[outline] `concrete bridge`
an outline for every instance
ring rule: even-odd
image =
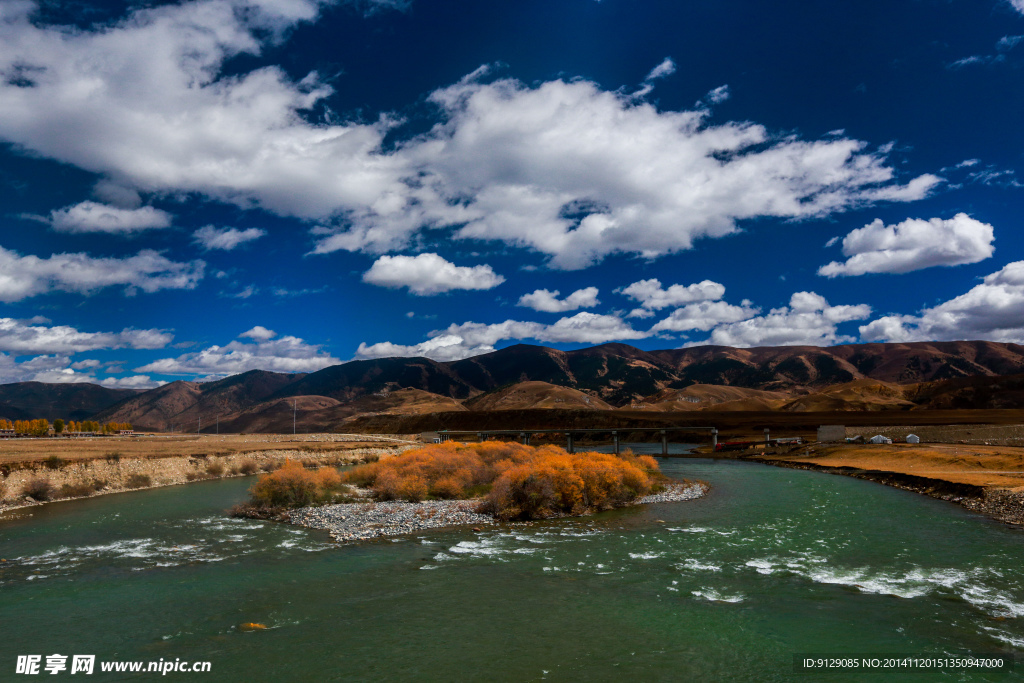
[[[611,429],[554,429],[508,430],[457,431],[441,430],[437,432],[439,442],[449,441],[456,437],[475,436],[478,441],[484,441],[492,437],[507,436],[519,438],[525,446],[530,444],[531,436],[539,434],[564,434],[566,438],[566,449],[570,454],[575,452],[574,440],[577,435],[592,434],[610,434],[613,440],[615,453],[620,454],[620,432],[655,431],[660,433],[663,457],[668,455],[668,432],[679,432],[709,431],[712,438],[712,447],[717,446],[718,429],[714,427],[697,426],[697,427],[647,428]]]

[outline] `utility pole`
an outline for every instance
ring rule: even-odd
[[[219,414],[217,417],[216,430],[216,434],[220,435],[219,434]]]
[[[297,434],[296,433],[296,424],[297,402],[297,398],[293,402],[293,435]]]
[[[197,434],[201,433],[201,414],[198,419],[198,421]]]

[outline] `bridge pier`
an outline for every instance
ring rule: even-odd
[[[660,431],[661,436],[662,450],[662,456],[667,456],[668,452],[667,435],[665,429]]]
[[[716,449],[718,444],[718,431],[716,427],[711,430],[712,440],[712,450]]]
[[[619,436],[617,431],[613,431],[612,433],[614,441],[614,453],[619,456],[620,453],[620,445]]]
[[[574,448],[573,435],[571,432],[567,432],[567,449],[566,449],[569,454],[574,453]]]
[[[530,434],[526,432],[522,432],[520,435],[523,444],[529,446],[530,444]]]

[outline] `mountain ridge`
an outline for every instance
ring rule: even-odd
[[[1024,373],[1024,345],[983,341],[840,345],[831,347],[796,346],[743,348],[707,346],[647,351],[617,342],[567,351],[536,345],[518,344],[467,359],[443,362],[421,357],[356,360],[300,375],[253,370],[212,382],[177,381],[148,391],[134,391],[95,411],[94,419],[131,423],[145,430],[196,429],[220,420],[242,429],[248,423],[234,419],[249,410],[252,415],[293,398],[330,408],[336,420],[347,420],[359,412],[421,410],[433,404],[443,411],[471,408],[474,398],[527,382],[541,382],[592,397],[595,405],[623,408],[660,395],[703,384],[745,391],[717,392],[740,408],[747,405],[784,406],[782,410],[805,410],[814,405],[874,405],[887,402],[894,409],[925,401],[961,404],[986,397],[986,379]],[[823,395],[825,389],[861,380],[900,385],[951,382],[945,389],[918,389],[936,394],[932,397],[886,398],[856,386],[844,393]],[[402,390],[415,390],[435,396],[385,400],[381,398]],[[33,412],[17,405],[17,391],[7,390],[9,411]],[[251,424],[275,425],[285,417],[267,415]],[[518,394],[528,403],[531,395],[555,395],[535,388]],[[0,391],[0,416],[15,418],[3,412],[3,395]],[[820,394],[820,398],[799,401],[799,396]],[[776,401],[775,392],[791,398]],[[331,401],[317,403],[317,396]]]

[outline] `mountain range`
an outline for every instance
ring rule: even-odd
[[[425,358],[391,358],[352,361],[306,374],[286,374],[254,370],[213,382],[178,381],[145,391],[106,388],[91,384],[51,385],[34,382],[0,385],[0,417],[19,419],[38,417],[128,422],[140,429],[163,431],[287,431],[299,423],[307,429],[333,429],[359,416],[454,411],[485,411],[535,408],[644,411],[733,410],[858,410],[1024,406],[1024,374],[1024,345],[982,341],[844,345],[831,347],[800,346],[745,348],[710,346],[651,351],[615,343],[568,351],[521,344],[463,360],[442,363]]]

